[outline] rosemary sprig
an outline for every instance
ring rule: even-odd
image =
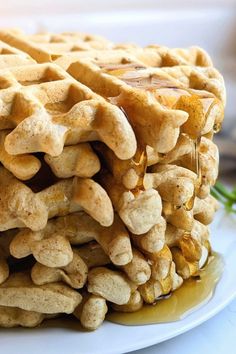
[[[222,183],[218,181],[215,185],[216,186],[212,187],[211,192],[212,196],[214,196],[218,201],[224,205],[225,210],[229,213],[236,213],[236,187],[231,191],[228,190]]]

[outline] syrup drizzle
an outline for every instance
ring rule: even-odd
[[[164,107],[175,109],[184,109],[185,101],[178,107],[180,98],[186,98],[188,102],[194,101],[201,108],[201,112],[204,116],[198,127],[190,134],[191,126],[183,127],[183,132],[181,133],[188,135],[193,145],[191,157],[192,162],[191,167],[192,171],[196,173],[196,178],[194,192],[190,198],[183,206],[184,209],[188,211],[192,210],[195,198],[199,193],[202,183],[202,178],[199,153],[201,140],[201,132],[204,127],[211,112],[217,101],[217,99],[211,93],[203,92],[190,88],[181,87],[181,83],[178,88],[176,85],[177,81],[173,78],[173,80],[167,76],[163,76],[156,74],[145,73],[145,68],[136,64],[128,63],[130,64],[106,65],[103,66],[103,70],[112,75],[117,77],[129,85],[138,89],[145,90],[160,102]],[[142,163],[144,153],[147,161],[146,151],[145,147],[142,152],[138,151],[132,162],[135,170],[140,176],[137,186],[134,191],[135,193],[141,188],[143,188],[143,180],[146,170],[146,166],[141,173],[143,165],[148,165]],[[213,127],[213,132],[215,133],[219,131],[221,127],[221,123],[215,123]],[[180,206],[174,206],[173,209],[177,209]],[[190,124],[194,124],[193,117]],[[121,109],[125,112],[124,108]]]
[[[134,157],[132,158],[131,163],[132,168],[133,168],[138,176],[138,180],[135,188],[130,191],[135,195],[140,194],[138,193],[142,190],[144,190],[144,178],[146,173],[147,165],[147,157],[146,150],[139,147],[138,148]]]
[[[139,310],[137,312],[131,313],[111,312],[107,317],[109,321],[125,325],[139,325],[172,322],[177,321],[182,319],[209,301],[214,294],[216,286],[222,275],[224,267],[223,257],[217,253],[213,253],[209,259],[207,265],[200,272],[200,276],[186,280],[185,280],[182,286],[167,297],[160,299],[153,305],[145,305]]]
[[[132,159],[130,161],[130,165],[129,163],[128,169],[133,169],[137,175],[138,176],[138,180],[135,188],[130,191],[135,195],[139,195],[140,191],[144,190],[144,178],[146,173],[147,167],[147,155],[146,148],[145,148],[140,145],[138,145],[136,152]],[[122,106],[119,106],[119,107],[128,119],[127,114],[125,110]]]

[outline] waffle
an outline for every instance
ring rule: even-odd
[[[18,66],[27,65],[33,64],[35,62],[30,56],[16,48],[12,47],[6,43],[2,41],[0,41],[0,69],[5,69],[5,68]]]
[[[217,86],[222,87],[222,100],[218,99],[211,91],[218,90],[208,87],[208,92],[202,90],[204,80],[199,84],[200,77],[194,80],[193,87],[191,87],[192,81],[187,79],[178,80],[163,69],[146,69],[122,65],[116,68],[111,68],[97,65],[93,63],[89,63],[83,60],[74,63],[69,67],[68,72],[77,79],[83,82],[98,93],[108,98],[113,102],[123,107],[141,145],[149,145],[156,151],[162,153],[166,153],[173,149],[177,141],[181,127],[182,132],[195,137],[209,133],[214,127],[219,126],[223,118],[224,92],[222,78],[217,79],[218,71],[216,75]],[[198,107],[198,125],[194,125],[196,107]],[[168,135],[172,138],[167,141],[163,137]],[[210,86],[210,79],[205,71],[206,80],[208,80]],[[176,74],[177,67],[173,70]],[[180,76],[184,75],[182,70]],[[142,126],[146,127],[145,132]]]
[[[64,53],[78,51],[83,50],[96,49],[100,49],[108,48],[112,46],[112,42],[109,41],[102,37],[94,35],[89,35],[81,33],[71,33],[53,34],[47,33],[43,34],[27,35],[22,32],[18,32],[6,31],[2,30],[0,33],[0,39],[5,42],[27,53],[39,63],[47,62],[51,62]]]
[[[5,84],[1,92],[2,111],[4,114],[0,124],[0,129],[14,129],[5,139],[5,146],[7,153],[15,155],[34,152],[45,152],[52,156],[58,156],[63,150],[64,144],[70,145],[86,141],[96,140],[109,141],[109,146],[114,149],[122,160],[135,154],[136,140],[132,129],[123,113],[116,107],[110,104],[87,88],[75,81],[67,74],[57,66],[52,64],[42,64],[8,69],[1,72],[1,81]],[[100,124],[101,116],[104,124]]]
[[[217,179],[219,159],[218,148],[211,139],[221,128],[226,98],[223,78],[214,67],[207,53],[197,47],[182,49],[151,45],[144,48],[129,44],[116,44],[98,36],[76,33],[48,33],[28,35],[18,30],[0,30],[0,155],[0,210],[0,325],[7,327],[21,326],[34,327],[46,319],[65,313],[74,315],[86,329],[93,330],[101,325],[109,309],[122,312],[136,312],[145,304],[152,304],[163,295],[170,295],[190,277],[199,277],[211,254],[209,226],[219,205],[209,192]]]

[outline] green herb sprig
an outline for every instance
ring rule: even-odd
[[[214,196],[219,202],[223,204],[226,211],[226,212],[231,213],[236,213],[236,187],[231,190],[233,191],[229,191],[221,182],[217,181],[214,187],[212,187],[211,192],[212,196]]]

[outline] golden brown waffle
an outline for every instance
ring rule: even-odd
[[[152,45],[142,48],[135,45],[123,44],[115,44],[101,36],[86,34],[78,32],[68,32],[59,34],[47,33],[41,33],[32,35],[28,35],[20,31],[0,30],[0,39],[9,44],[27,53],[31,56],[38,62],[48,62],[53,61],[62,56],[68,57],[67,62],[74,59],[76,55],[97,60],[106,62],[111,59],[115,60],[114,64],[118,64],[121,61],[128,63],[133,62],[143,63],[144,65],[157,67],[183,65],[190,65],[206,67],[207,66],[212,66],[212,62],[208,54],[202,49],[198,47],[191,47],[187,49],[174,48],[170,49],[164,46]],[[83,51],[87,51],[86,55]]]
[[[0,123],[0,129],[14,129],[5,139],[5,148],[7,152],[14,155],[35,152],[45,152],[53,156],[58,156],[63,150],[64,144],[70,145],[85,141],[98,140],[107,141],[109,145],[121,159],[129,158],[135,153],[136,143],[134,134],[123,112],[115,106],[107,102],[101,97],[95,94],[88,88],[72,79],[69,75],[57,66],[52,64],[39,64],[8,69],[0,72],[0,79],[3,88],[0,93],[3,114]]]
[[[154,46],[145,48],[130,46],[125,47],[114,46],[112,49],[76,51],[68,53],[61,53],[61,55],[54,59],[57,64],[67,70],[72,63],[84,58],[88,59],[99,64],[108,65],[130,65],[135,64],[140,67],[166,67],[185,66],[212,67],[212,63],[208,55],[201,48],[195,47],[191,47],[187,49],[169,49],[165,47]]]
[[[2,41],[0,41],[0,69],[4,69],[9,67],[25,65],[33,64],[35,62],[30,56],[19,50],[13,47]]]
[[[112,42],[109,41],[102,37],[98,36],[90,35],[79,33],[71,33],[53,34],[47,33],[43,34],[27,35],[21,32],[17,32],[7,31],[2,30],[0,33],[0,39],[5,42],[27,53],[38,62],[51,62],[64,53],[78,51],[82,50],[111,48]]]
[[[100,37],[77,33],[27,35],[18,30],[0,30],[0,163],[0,210],[0,326],[35,326],[48,317],[72,312],[85,328],[92,330],[101,325],[108,310],[107,302],[115,311],[130,312],[139,310],[144,303],[152,304],[163,295],[169,295],[190,277],[198,277],[211,254],[208,226],[213,218],[218,205],[210,193],[210,188],[216,181],[219,161],[218,150],[212,139],[221,126],[225,101],[224,79],[213,66],[208,54],[198,47],[183,49],[153,45],[144,48],[127,44],[118,45]],[[15,273],[16,269],[25,271]]]
[[[191,72],[180,71],[181,78],[185,76],[184,80],[177,80],[174,74],[171,75],[162,69],[145,69],[124,64],[117,67],[94,64],[84,60],[73,63],[67,71],[74,77],[90,87],[99,94],[106,97],[112,102],[117,104],[123,108],[136,134],[141,145],[148,145],[158,152],[162,153],[166,153],[174,147],[177,141],[180,130],[185,133],[195,137],[209,133],[215,127],[219,126],[223,118],[223,105],[225,96],[224,92],[222,79],[216,71],[215,75],[217,83],[216,86],[211,78],[207,78],[207,73],[197,75],[199,70],[191,70],[195,75],[191,76]],[[208,83],[207,91],[203,91],[204,80],[209,82]],[[210,91],[217,92],[223,102],[215,97],[216,96]],[[198,115],[198,125],[193,124],[196,120],[196,115]],[[166,135],[170,139],[164,139]],[[204,79],[200,79],[202,75]],[[196,106],[198,110],[196,113]]]
[[[1,208],[0,223],[0,231],[4,231],[10,229],[18,227],[28,227],[35,231],[39,231],[45,227],[48,219],[60,215],[66,215],[72,212],[83,210],[83,209],[102,225],[109,226],[113,223],[113,208],[110,200],[105,190],[96,182],[88,178],[77,178],[63,179],[38,193],[34,193],[31,189],[22,182],[18,180],[8,171],[4,168],[0,166],[0,182],[2,187],[0,193],[0,204]]]

